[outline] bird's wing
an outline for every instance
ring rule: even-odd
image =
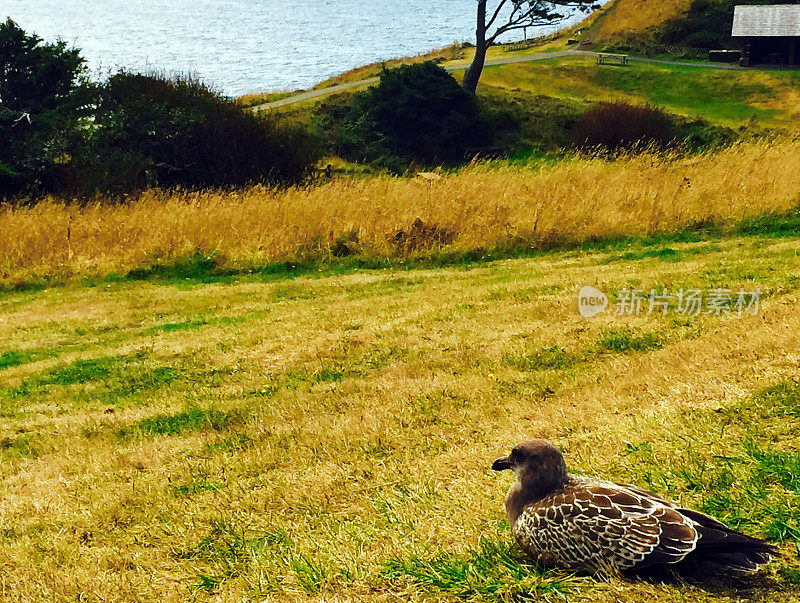
[[[769,562],[779,552],[776,548],[762,540],[745,535],[725,525],[718,520],[693,509],[688,509],[672,503],[648,491],[634,485],[620,484],[623,488],[662,504],[678,512],[683,518],[688,519],[698,534],[696,544],[693,550],[697,553],[696,557],[725,567],[730,570],[750,572]],[[656,552],[645,560],[644,567],[661,562],[657,558],[660,551]]]
[[[601,482],[593,483],[588,481],[570,486],[526,508],[514,526],[514,531],[522,547],[539,556],[542,561],[568,566],[601,570],[613,566],[620,570],[636,569],[658,563],[677,563],[696,547],[698,536],[692,521],[671,507],[620,486]]]
[[[625,483],[615,484],[616,486],[621,487],[639,496],[645,497],[649,499],[669,507],[676,508],[673,503],[654,493],[634,485]]]

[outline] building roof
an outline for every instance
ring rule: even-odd
[[[732,37],[769,37],[800,36],[800,5],[741,5],[735,7],[732,33]]]

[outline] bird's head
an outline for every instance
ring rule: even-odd
[[[565,485],[569,479],[563,457],[559,450],[550,442],[542,439],[536,439],[521,443],[512,450],[509,456],[498,459],[492,464],[492,470],[499,471],[509,469],[513,470],[524,491],[541,497]]]

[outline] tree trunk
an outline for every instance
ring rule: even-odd
[[[488,47],[485,41],[475,45],[475,56],[473,61],[466,72],[462,82],[462,87],[470,93],[475,94],[484,66]]]
[[[488,45],[486,38],[486,10],[487,0],[478,0],[475,56],[473,61],[466,72],[462,82],[462,87],[470,93],[475,94],[484,67]]]

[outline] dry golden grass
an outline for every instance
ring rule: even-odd
[[[329,252],[328,243],[357,232],[356,250],[363,257],[395,257],[400,254],[391,239],[400,229],[408,230],[417,217],[456,236],[447,249],[461,251],[516,245],[533,246],[580,242],[592,237],[652,234],[679,230],[701,220],[727,225],[756,214],[785,211],[797,203],[800,186],[800,141],[745,143],[713,154],[686,158],[639,155],[610,162],[600,159],[575,159],[539,168],[476,165],[432,183],[391,177],[355,181],[339,180],[317,186],[277,192],[260,188],[230,193],[165,193],[152,190],[119,205],[98,203],[80,207],[48,199],[32,207],[0,208],[0,278],[5,285],[38,277],[57,278],[125,272],[149,264],[168,263],[192,253],[221,254],[223,267],[246,269],[277,261],[291,261]]]
[[[669,20],[677,18],[685,14],[689,7],[691,0],[614,0],[611,4],[604,8],[602,15],[596,19],[597,24],[592,33],[593,41],[597,43],[606,42],[624,36],[640,34]]]

